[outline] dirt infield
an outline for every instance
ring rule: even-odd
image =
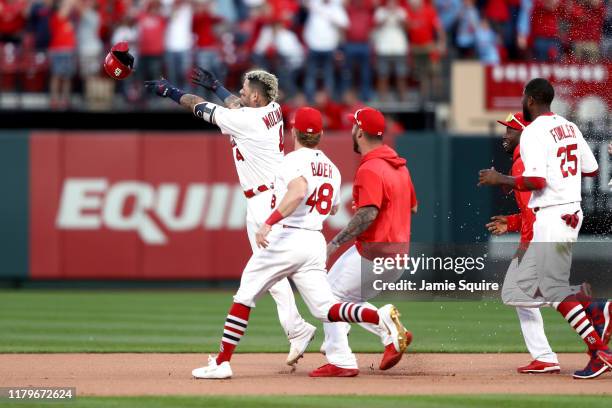
[[[515,367],[528,361],[528,354],[408,354],[396,368],[386,372],[371,368],[377,366],[380,354],[359,354],[361,374],[355,378],[308,378],[308,371],[324,363],[323,355],[307,354],[293,374],[284,364],[285,354],[240,354],[235,356],[232,365],[235,377],[230,380],[194,380],[190,374],[192,368],[203,365],[208,356],[200,354],[0,354],[0,386],[48,386],[77,387],[78,395],[203,395],[315,394],[470,394],[493,393],[542,394],[612,394],[612,374],[608,373],[595,380],[575,380],[571,378],[571,371],[583,367],[586,362],[586,354],[560,354],[563,371],[560,375],[520,375],[515,372]]]

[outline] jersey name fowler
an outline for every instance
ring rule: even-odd
[[[269,112],[264,116],[263,115],[262,119],[267,128],[268,129],[269,129],[282,122],[283,118],[281,109],[279,106],[279,108],[273,111]]]
[[[556,144],[562,140],[569,138],[576,138],[576,131],[574,127],[570,124],[563,124],[553,128],[549,131],[553,138]]]

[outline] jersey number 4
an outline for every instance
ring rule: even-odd
[[[333,186],[329,183],[323,183],[319,188],[314,190],[312,194],[307,198],[306,205],[311,206],[310,213],[316,208],[319,213],[323,215],[327,215],[331,211],[333,194]]]
[[[567,178],[570,174],[574,177],[577,173],[577,157],[575,153],[578,147],[577,144],[573,144],[559,147],[556,156],[561,158],[560,170],[564,178]]]

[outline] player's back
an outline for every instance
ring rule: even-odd
[[[282,221],[283,225],[312,230],[321,230],[324,221],[330,214],[333,206],[339,204],[339,198],[341,179],[340,172],[333,162],[320,150],[305,148],[300,148],[290,153],[285,156],[275,183],[275,192],[278,204],[287,190],[287,186],[291,181],[300,176],[305,178],[308,184],[308,190],[305,197],[294,212]]]
[[[270,185],[274,180],[275,175],[282,160],[284,147],[283,143],[284,129],[282,114],[280,104],[272,102],[264,107],[253,108],[245,107],[237,109],[231,109],[219,107],[215,110],[214,120],[224,134],[230,135],[233,151],[233,155],[240,182],[243,190],[256,189],[261,185]]]
[[[581,201],[581,179],[583,174],[588,174],[597,171],[598,166],[595,158],[578,127],[573,123],[556,114],[539,115],[523,132],[520,145],[521,157],[525,165],[524,177],[541,177],[546,179],[546,185],[543,189],[534,191],[529,203],[529,208],[544,207]]]

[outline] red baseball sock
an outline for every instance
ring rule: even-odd
[[[245,332],[247,327],[250,311],[250,307],[237,303],[233,303],[226,319],[219,353],[216,360],[217,364],[230,360],[235,349],[238,343]]]
[[[556,308],[569,323],[572,327],[581,337],[586,344],[590,351],[603,350],[607,349],[607,346],[603,343],[586,314],[584,308],[575,295],[569,296],[561,302],[555,305]]]
[[[348,302],[333,304],[328,313],[328,320],[331,322],[340,322],[340,321],[352,323],[359,323],[363,322],[375,324],[379,324],[379,319],[378,312],[373,309],[353,303]]]

